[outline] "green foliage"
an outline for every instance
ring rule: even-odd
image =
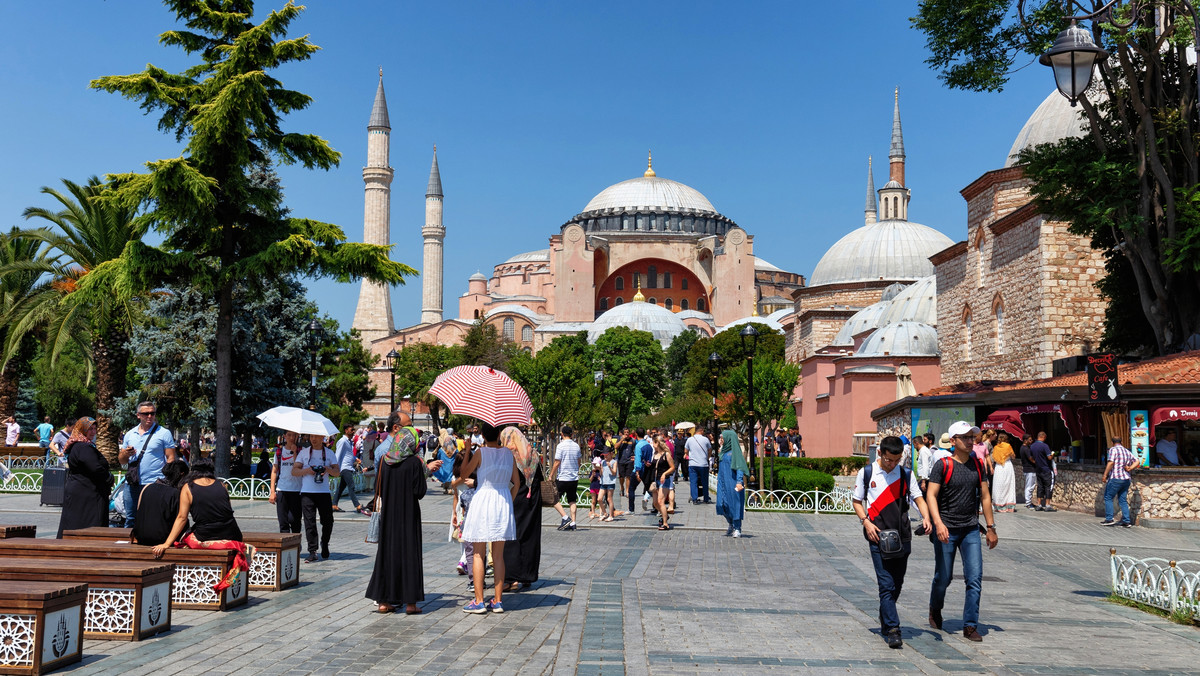
[[[711,338],[701,337],[688,350],[687,364],[684,375],[686,392],[711,392],[714,369],[710,362],[710,356],[715,352],[720,358],[715,369],[721,391],[728,391],[725,380],[729,373],[745,362],[745,358],[740,331],[744,325],[739,325],[722,331]],[[752,322],[760,333],[754,358],[784,362],[784,338],[782,334],[762,323]]]
[[[850,476],[854,475],[867,464],[867,458],[860,456],[849,456],[847,457],[807,457],[803,458],[783,457],[778,457],[774,459],[777,476],[781,467],[786,468],[801,468],[816,471],[835,476]]]
[[[784,408],[783,416],[778,421],[778,427],[784,429],[798,429],[798,424],[794,405],[790,404]]]
[[[669,392],[672,397],[679,397],[684,391],[685,383],[683,377],[688,368],[690,351],[693,345],[700,339],[700,335],[695,331],[688,330],[683,332],[674,338],[667,350],[664,357],[666,373],[669,386]]]
[[[631,330],[622,326],[608,328],[597,340],[593,348],[593,370],[604,371],[602,399],[612,405],[615,411],[615,424],[617,428],[624,427],[632,414],[647,413],[660,402],[665,383],[663,351],[657,340],[648,332]]]
[[[587,412],[594,408],[598,400],[593,374],[591,350],[584,335],[559,336],[533,356],[520,352],[509,361],[509,375],[525,389],[533,406],[535,420],[547,440],[556,437],[563,423],[569,421],[581,426],[581,420],[591,417]]]
[[[81,414],[95,411],[94,393],[89,386],[89,369],[87,360],[77,344],[69,343],[53,364],[47,350],[40,346],[32,362],[32,372],[33,396],[43,416],[50,416],[54,424],[60,424],[69,417],[77,417]]]
[[[418,343],[413,345],[407,345],[398,351],[398,356],[391,367],[395,376],[395,394],[397,406],[404,396],[409,396],[413,402],[424,402],[431,412],[435,431],[442,425],[439,415],[441,407],[440,401],[429,393],[429,389],[438,375],[450,368],[462,364],[462,351],[460,346],[448,346],[426,343]]]
[[[790,402],[791,396],[799,377],[800,369],[798,365],[769,359],[755,358],[754,363],[754,414],[764,428],[770,427],[771,421],[779,421],[791,408],[794,419],[794,408]],[[748,418],[749,408],[747,370],[745,361],[729,373],[724,386],[735,395],[726,407],[726,414],[732,422],[739,422]]]
[[[346,332],[340,332],[336,320],[323,318],[323,335],[330,338],[322,341],[318,350],[318,384],[319,400],[323,405],[323,414],[341,428],[348,424],[356,424],[370,416],[363,406],[364,401],[375,397],[376,389],[370,382],[370,371],[380,359],[363,345],[359,332],[353,328]]]
[[[711,398],[708,394],[697,393],[683,396],[665,403],[658,411],[635,421],[638,426],[659,428],[670,426],[674,423],[687,421],[695,423],[699,427],[706,428],[710,426],[713,415],[713,410]]]
[[[507,372],[509,359],[522,350],[514,343],[504,340],[494,325],[485,324],[481,318],[475,322],[464,336],[461,351],[462,365],[481,365],[488,366],[494,369]]]
[[[778,463],[780,459],[776,459],[775,478],[775,489],[787,491],[810,491],[817,490],[825,492],[831,492],[834,486],[834,480],[831,475],[818,471],[796,467],[780,468]]]

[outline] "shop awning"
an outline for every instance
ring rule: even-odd
[[[1149,431],[1151,444],[1155,444],[1155,429],[1158,425],[1185,422],[1200,422],[1200,406],[1194,406],[1186,407],[1174,406],[1172,407],[1160,407],[1151,410]]]
[[[1057,413],[1064,423],[1072,440],[1081,440],[1083,436],[1074,408],[1071,404],[1055,403],[1053,404],[1037,404],[1024,406],[1017,409],[1022,416],[1032,414]]]
[[[1014,409],[1003,409],[992,412],[988,417],[980,426],[984,430],[991,429],[1005,432],[1019,440],[1024,436],[1024,428],[1021,421],[1020,412]]]

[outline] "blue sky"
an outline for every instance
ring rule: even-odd
[[[894,87],[899,86],[912,199],[909,219],[940,229],[957,242],[965,237],[966,209],[959,191],[986,171],[1001,167],[1019,128],[1053,86],[1050,70],[1035,64],[1022,69],[1002,94],[947,91],[925,63],[924,37],[909,26],[916,2],[797,3],[793,2],[388,2],[313,0],[292,30],[323,48],[313,59],[277,72],[285,85],[314,97],[312,107],[286,119],[287,130],[321,135],[343,154],[341,166],[330,172],[279,169],[293,214],[340,224],[351,240],[362,240],[365,132],[380,65],[383,69],[391,120],[393,258],[420,269],[424,197],[433,144],[437,143],[445,196],[445,309],[453,317],[468,276],[520,252],[547,247],[547,238],[606,186],[641,174],[650,148],[658,175],[690,185],[755,237],[755,253],[778,266],[808,276],[824,251],[841,236],[862,225],[867,156],[875,156],[877,186],[885,183]],[[87,88],[100,75],[138,73],[148,62],[177,72],[190,64],[179,50],[159,46],[157,34],[176,26],[164,6],[149,0],[78,1],[63,3],[6,3],[0,25],[0,80],[7,95],[0,117],[0,228],[22,225],[25,206],[53,206],[38,189],[94,175],[139,170],[146,161],[179,155],[180,147],[132,102]],[[322,311],[349,327],[359,288],[317,279],[308,285]],[[397,328],[417,323],[420,310],[420,278],[392,291]],[[259,2],[260,14],[282,3]]]

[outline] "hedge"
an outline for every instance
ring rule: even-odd
[[[777,462],[775,473],[775,489],[789,491],[809,491],[818,490],[831,493],[834,487],[834,480],[831,475],[817,471],[796,467],[780,469]]]
[[[867,458],[860,456],[844,457],[796,458],[778,457],[774,459],[777,478],[781,467],[813,470],[835,476],[851,476],[857,474],[858,470],[867,465]],[[764,468],[771,462],[770,458],[764,458]]]

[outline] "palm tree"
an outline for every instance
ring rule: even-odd
[[[9,233],[0,235],[0,268],[18,267],[28,264],[39,269],[52,263],[41,241],[23,236],[20,230],[14,227]],[[40,273],[30,270],[14,269],[0,276],[0,317],[8,317],[13,308],[21,304],[37,289]],[[6,360],[0,370],[0,419],[14,415],[17,399],[17,390],[23,367],[27,365],[27,359]],[[0,344],[7,344],[10,332],[8,321],[0,321]],[[27,352],[28,341],[18,339],[15,343],[17,352]],[[23,353],[20,357],[29,357]]]
[[[14,308],[4,352],[5,360],[12,360],[19,337],[44,326],[53,361],[69,340],[84,342],[96,374],[97,448],[112,462],[116,462],[120,433],[112,418],[116,397],[125,396],[129,332],[140,311],[136,302],[142,290],[132,287],[128,273],[121,268],[120,257],[128,243],[141,240],[146,228],[136,220],[137,208],[103,198],[104,185],[94,176],[84,186],[64,179],[65,193],[45,186],[41,191],[53,197],[64,207],[60,212],[32,206],[24,211],[24,218],[41,218],[57,226],[58,231],[42,227],[21,232],[24,237],[44,243],[56,254],[42,265],[24,264],[13,268],[38,272],[43,280],[36,291]],[[0,274],[6,274],[7,268],[0,268]]]

